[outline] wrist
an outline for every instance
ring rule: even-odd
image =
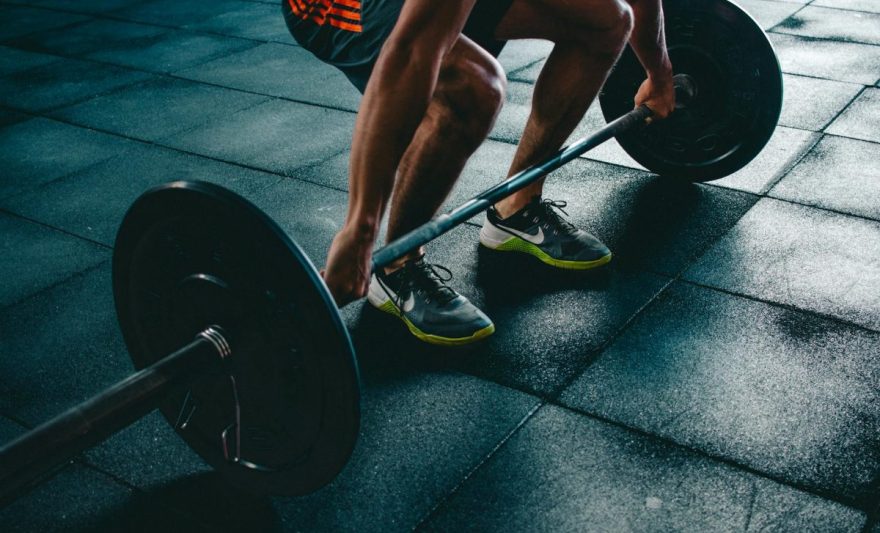
[[[378,220],[373,220],[369,218],[360,218],[362,219],[350,220],[347,221],[341,231],[347,235],[351,242],[372,247],[379,231],[379,224]]]
[[[655,82],[667,82],[672,80],[673,74],[672,66],[667,57],[659,67],[653,69],[647,72],[648,78]]]

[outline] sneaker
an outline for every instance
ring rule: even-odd
[[[494,324],[484,313],[465,298],[445,284],[453,278],[451,272],[444,267],[427,263],[421,258],[406,263],[402,268],[390,274],[373,274],[367,298],[374,307],[400,318],[415,337],[428,343],[448,346],[468,344],[491,335],[495,329]]]
[[[519,252],[533,255],[546,264],[562,269],[583,270],[594,268],[608,263],[612,257],[610,250],[598,239],[568,222],[557,211],[567,215],[564,209],[566,202],[536,198],[526,206],[507,218],[501,218],[493,206],[486,212],[486,219],[480,233],[480,244],[494,250]]]

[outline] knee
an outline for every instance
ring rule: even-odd
[[[624,0],[609,0],[601,10],[592,9],[587,13],[580,13],[580,17],[573,19],[583,21],[581,25],[582,31],[577,32],[583,41],[594,46],[599,42],[603,44],[602,49],[621,50],[629,38],[634,26],[634,15],[630,4]]]
[[[484,61],[476,62],[470,61],[441,73],[441,87],[438,96],[443,102],[449,125],[458,130],[456,135],[464,135],[478,143],[482,141],[491,129],[504,102],[506,90],[506,76],[502,68],[494,58],[489,57]]]

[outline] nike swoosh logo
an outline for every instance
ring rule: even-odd
[[[542,228],[538,227],[538,231],[536,234],[532,234],[523,232],[510,228],[498,225],[498,227],[533,244],[539,245],[544,242],[545,238]]]
[[[407,300],[405,300],[399,308],[402,312],[406,313],[411,312],[415,305],[415,301],[414,294],[411,292]],[[380,278],[378,281],[388,295],[390,296],[392,301],[397,305],[397,296]]]
[[[404,302],[403,301],[402,311],[405,313],[411,312],[415,305],[415,299],[413,294],[411,293],[408,299]]]

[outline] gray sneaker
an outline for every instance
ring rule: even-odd
[[[374,307],[400,318],[415,337],[427,343],[451,346],[471,343],[491,335],[495,329],[494,324],[485,314],[468,300],[445,284],[452,279],[451,272],[444,267],[427,263],[421,258],[406,263],[402,268],[390,274],[373,274],[367,298]]]
[[[585,270],[601,266],[609,262],[612,257],[611,251],[595,237],[566,221],[557,211],[564,213],[565,202],[536,198],[526,206],[509,217],[502,219],[493,207],[487,211],[485,221],[480,233],[480,243],[493,250],[518,252],[533,255],[546,264],[562,269]]]

